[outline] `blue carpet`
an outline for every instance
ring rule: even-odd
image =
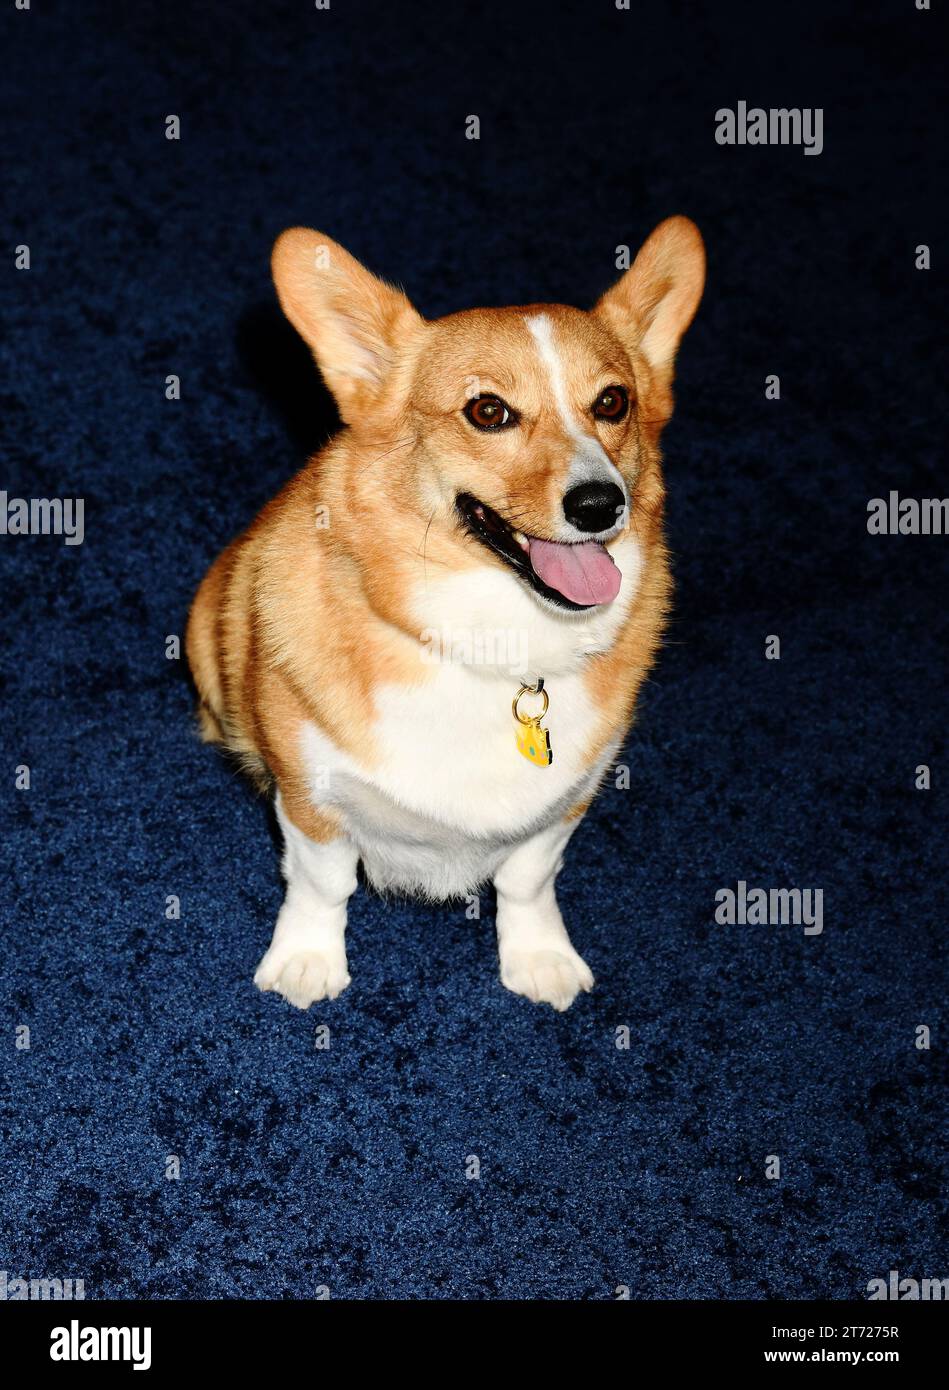
[[[621,1284],[636,1298],[862,1297],[871,1277],[945,1275],[939,1228],[945,1058],[945,538],[867,535],[868,498],[945,494],[944,220],[933,146],[940,80],[935,17],[905,4],[663,6],[355,3],[65,4],[4,13],[7,190],[0,485],[12,496],[85,498],[85,540],[2,536],[2,832],[9,877],[0,910],[0,1270],[85,1280],[87,1297],[313,1297],[610,1298]],[[626,749],[630,790],[608,787],[575,837],[560,884],[565,918],[599,985],[562,1017],[509,994],[498,984],[491,916],[356,895],[351,911],[349,992],[305,1016],[250,984],[282,896],[268,809],[194,731],[185,665],[164,655],[209,562],[333,428],[332,406],[271,292],[267,258],[276,233],[295,222],[318,226],[406,290],[428,317],[473,304],[592,300],[614,277],[614,252],[675,211],[698,221],[709,248],[708,294],[682,351],[677,415],[667,433],[668,525],[677,578],[676,616]],[[717,146],[713,113],[738,102],[825,108],[825,151]],[[738,883],[823,889],[825,930],[716,924],[715,891]],[[935,242],[931,272],[914,269],[915,246]],[[12,270],[12,245],[30,245],[30,271]],[[480,115],[481,141],[464,139],[466,115]],[[181,117],[181,141],[164,139],[167,114]],[[914,788],[917,765],[932,767],[932,790]],[[781,637],[781,661],[764,660],[767,635]],[[168,374],[181,377],[181,401],[164,399]],[[781,400],[764,399],[770,373],[781,376]]]

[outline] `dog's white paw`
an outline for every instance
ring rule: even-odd
[[[261,961],[254,976],[254,982],[261,991],[273,991],[280,994],[297,1008],[306,1009],[312,1004],[326,998],[335,999],[351,982],[344,952],[307,951],[303,950],[289,951],[285,948],[271,946]]]
[[[512,948],[501,952],[501,980],[505,987],[538,1003],[548,1003],[560,1012],[569,1008],[579,992],[592,990],[594,977],[582,958],[575,951],[549,948],[521,949]]]

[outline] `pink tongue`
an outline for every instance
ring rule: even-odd
[[[542,582],[572,602],[583,605],[594,605],[613,601],[620,589],[622,576],[605,547],[601,543],[593,541],[577,544],[565,544],[531,538],[529,542],[529,556],[533,570]]]

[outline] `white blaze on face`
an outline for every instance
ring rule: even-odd
[[[622,490],[628,511],[629,500],[627,488],[621,475],[606,453],[596,436],[583,431],[572,411],[568,396],[563,361],[554,340],[552,319],[546,314],[525,316],[525,322],[536,344],[539,357],[547,375],[553,397],[564,431],[574,444],[574,453],[564,488],[564,494],[577,484],[589,482],[613,482]],[[583,539],[582,533],[576,532],[574,538]],[[573,534],[576,529],[568,525],[567,530]]]

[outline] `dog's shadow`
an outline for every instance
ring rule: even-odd
[[[340,426],[341,422],[334,400],[324,384],[308,348],[276,304],[259,303],[245,310],[238,321],[235,340],[239,360],[251,384],[272,411],[280,417],[300,462],[318,450]]]
[[[248,387],[257,393],[277,422],[276,434],[285,433],[289,448],[275,451],[273,480],[263,477],[268,465],[258,459],[254,465],[254,479],[265,491],[265,495],[274,495],[288,476],[286,457],[290,457],[292,470],[301,467],[342,426],[333,397],[326,388],[308,348],[275,304],[259,303],[244,309],[238,321],[234,339],[237,358],[246,380],[237,387],[242,392]],[[222,518],[220,548],[251,521],[251,514],[245,514],[246,499],[239,488],[231,487],[236,515]],[[234,481],[234,458],[222,450],[219,458],[220,480]],[[189,670],[182,671],[197,699]]]

